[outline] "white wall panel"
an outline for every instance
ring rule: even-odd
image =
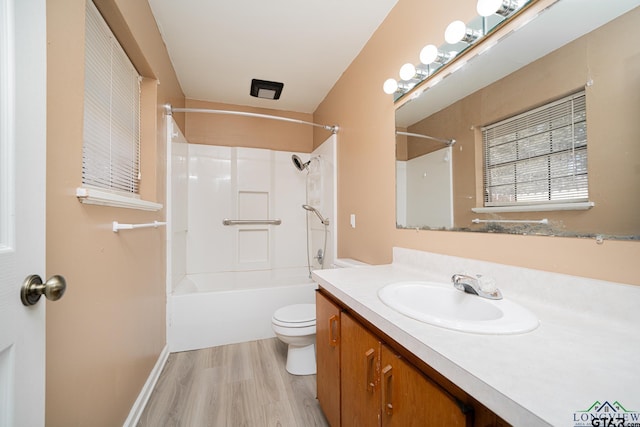
[[[189,149],[188,231],[187,238],[187,270],[188,274],[216,271],[227,271],[234,266],[236,249],[235,232],[234,228],[222,226],[223,218],[235,218],[237,210],[232,193],[232,148],[190,144]]]
[[[188,222],[187,247],[187,274],[227,271],[242,271],[258,269],[306,267],[306,211],[301,207],[306,201],[306,171],[300,172],[293,165],[291,159],[292,153],[257,149],[222,147],[191,144],[189,148]],[[223,218],[236,219],[282,219],[281,225],[244,225],[222,226]],[[299,153],[304,160],[311,155]]]
[[[432,228],[444,227],[449,228],[453,227],[453,212],[451,147],[447,147],[436,151],[407,161],[407,225],[412,226],[416,224],[427,224]]]
[[[273,227],[273,251],[272,264],[274,269],[306,266],[306,237],[305,230],[306,224],[305,211],[302,207],[305,202],[305,187],[306,171],[301,172],[293,166],[291,157],[294,153],[288,152],[274,152],[274,159],[273,184],[272,202],[274,217],[282,219],[282,225]],[[304,160],[308,158],[310,154],[296,153]]]
[[[170,263],[169,267],[171,281],[167,291],[172,291],[186,274],[186,238],[188,219],[187,215],[188,211],[188,145],[183,135],[175,122],[171,118],[169,134],[171,138],[170,152],[171,156],[171,166],[170,170],[171,178],[170,188],[171,194],[169,207],[170,211],[169,219],[170,223],[166,230],[170,233]]]

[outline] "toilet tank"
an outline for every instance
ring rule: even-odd
[[[339,258],[334,260],[332,264],[332,268],[342,268],[359,267],[367,266],[371,265],[354,259],[348,258]]]

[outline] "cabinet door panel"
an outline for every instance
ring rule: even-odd
[[[341,391],[342,421],[343,425],[351,427],[360,426],[370,427],[380,425],[380,385],[379,381],[380,371],[380,342],[375,336],[364,328],[345,312],[341,314]]]
[[[317,397],[327,420],[332,427],[340,427],[340,308],[317,291],[316,296],[316,338],[317,372]]]
[[[453,398],[437,385],[423,376],[420,372],[390,349],[383,345],[381,350],[382,404],[382,426],[388,427],[427,426],[434,427],[441,426],[445,427],[467,426],[467,417],[461,410]]]

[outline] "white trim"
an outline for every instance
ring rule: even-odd
[[[471,210],[476,213],[492,213],[515,212],[531,212],[554,211],[583,210],[588,210],[595,206],[595,202],[575,202],[573,203],[552,203],[542,204],[505,206],[495,207],[482,207],[472,208]]]
[[[165,307],[165,339],[168,344],[170,341],[171,315],[171,294],[173,287],[173,204],[173,197],[172,193],[173,185],[173,149],[172,144],[173,140],[172,136],[175,123],[174,118],[169,114],[163,115],[166,141],[166,170],[165,174],[166,182],[166,191],[165,200],[167,207],[165,214],[167,224],[165,235],[165,254],[166,258],[165,283],[166,302]]]
[[[168,347],[166,344],[161,352],[157,361],[148,378],[122,427],[135,427],[138,423],[145,407],[158,380],[169,355]]]
[[[164,205],[157,203],[143,200],[131,197],[116,194],[106,191],[93,188],[80,187],[76,189],[76,196],[81,203],[133,209],[151,211],[158,211],[162,209]]]
[[[16,67],[15,36],[15,7],[13,1],[0,1],[0,57],[0,93],[4,94],[0,99],[0,248],[15,248],[15,208],[14,204],[15,196],[15,147],[16,143],[15,136],[15,96],[16,78],[15,71]]]

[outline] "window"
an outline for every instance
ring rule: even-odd
[[[92,1],[87,1],[86,18],[84,121],[83,138],[83,156],[82,179],[83,185],[112,191],[137,198],[139,179],[140,113],[140,82],[141,78]]]
[[[86,0],[84,116],[82,166],[82,187],[77,189],[76,196],[83,203],[156,211],[162,209],[162,204],[141,200],[139,194],[140,173],[141,97],[141,89],[142,79],[91,0]]]
[[[583,202],[588,200],[587,153],[587,127],[585,91],[577,93],[516,116],[483,128],[482,132],[484,151],[484,207]]]

